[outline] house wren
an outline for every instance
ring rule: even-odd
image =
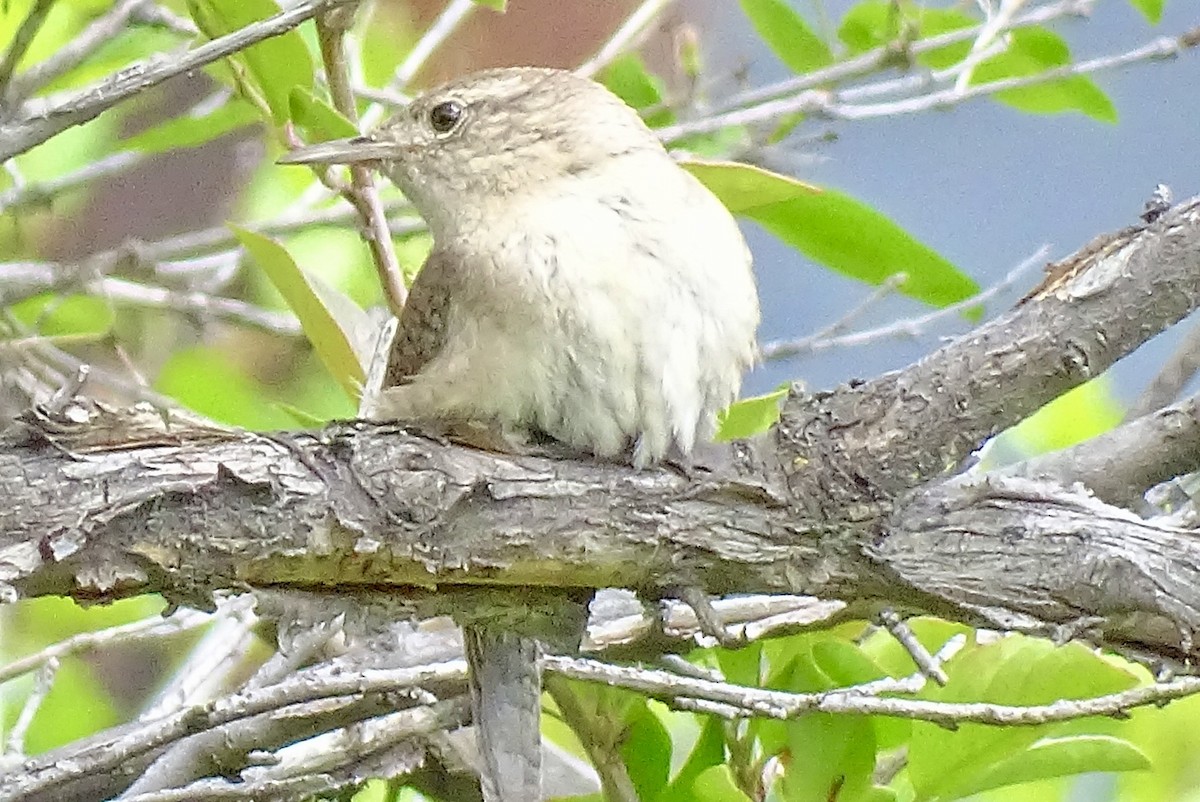
[[[430,226],[434,247],[413,284],[394,342],[376,418],[486,427],[517,451],[525,437],[544,437],[603,459],[627,459],[640,468],[668,456],[685,457],[713,432],[715,413],[733,400],[752,357],[759,312],[748,249],[730,212],[696,179],[677,164],[634,111],[603,86],[565,71],[516,67],[472,74],[424,94],[373,134],[297,149],[280,161],[291,163],[373,162],[404,192]],[[514,733],[476,706],[481,738],[510,743],[481,743],[485,761],[516,764]],[[493,652],[520,653],[514,635],[467,628],[468,655]],[[485,770],[485,795],[490,799],[527,801],[538,797],[529,787],[489,788]]]
[[[519,67],[476,73],[424,94],[374,134],[297,149],[283,162],[374,162],[405,193],[429,225],[435,246],[414,283],[394,341],[385,389],[374,417],[438,423],[466,422],[496,427],[514,442],[535,433],[604,459],[628,457],[639,468],[669,455],[685,456],[712,432],[715,413],[732,401],[753,355],[758,306],[747,247],[730,213],[702,184],[678,166],[634,111],[599,84],[563,71]]]

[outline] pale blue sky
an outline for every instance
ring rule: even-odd
[[[1133,223],[1158,182],[1169,184],[1178,199],[1200,193],[1200,48],[1171,61],[1149,62],[1093,76],[1114,102],[1121,119],[1116,126],[1100,123],[1080,115],[1030,116],[982,98],[948,111],[849,123],[816,123],[801,129],[801,137],[832,130],[839,138],[810,152],[816,158],[797,165],[804,179],[843,190],[874,206],[985,284],[993,282],[1046,243],[1056,259],[1097,235]],[[760,337],[765,340],[808,333],[830,322],[870,290],[815,266],[761,232],[749,231],[758,267],[764,315]],[[1161,35],[1175,35],[1200,24],[1200,1],[1167,0],[1163,21],[1153,28],[1124,0],[1100,0],[1093,18],[1057,24],[1054,29],[1068,40],[1078,60],[1136,48]],[[793,376],[819,387],[900,367],[936,346],[938,337],[964,330],[960,327],[933,333],[922,340],[843,350],[766,366],[750,378],[746,392],[761,392]],[[763,48],[733,2],[712,3],[702,17],[705,42],[730,66],[748,64],[752,86],[787,74]],[[1160,337],[1118,370],[1120,396],[1130,400],[1171,347],[1175,331]],[[898,297],[878,308],[868,321],[882,322],[923,308]],[[1038,280],[1038,270],[991,305],[988,314],[1008,307]],[[835,17],[849,2],[825,0]],[[803,14],[811,7],[805,0],[794,0]]]

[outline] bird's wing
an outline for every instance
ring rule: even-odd
[[[392,343],[384,384],[384,388],[405,384],[442,350],[444,344],[451,297],[458,273],[462,268],[457,259],[450,252],[435,248],[428,257],[413,283]]]

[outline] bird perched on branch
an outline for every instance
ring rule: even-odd
[[[372,417],[432,424],[502,450],[521,451],[528,442],[549,439],[582,453],[644,467],[667,457],[685,458],[713,432],[715,413],[733,400],[752,357],[759,314],[748,249],[731,214],[701,183],[675,162],[635,112],[601,85],[565,71],[512,67],[472,74],[425,93],[373,134],[296,149],[280,161],[291,163],[373,163],[399,187],[427,221],[435,244],[412,287],[392,345],[384,389]],[[536,654],[528,639],[498,628],[467,627],[467,650],[476,678],[475,714],[480,733],[485,799],[511,802],[539,800]],[[514,675],[514,665],[527,667],[523,677]]]

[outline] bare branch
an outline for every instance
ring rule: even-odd
[[[1190,328],[1174,351],[1127,413],[1127,420],[1133,420],[1152,413],[1173,402],[1184,388],[1200,370],[1200,321]]]
[[[353,164],[348,166],[351,176],[351,187],[342,195],[355,207],[363,221],[365,238],[389,307],[394,315],[399,316],[405,304],[407,295],[402,272],[394,251],[384,209],[375,186],[373,171],[368,165]],[[357,126],[358,118],[356,101],[353,94],[348,53],[345,44],[346,33],[353,20],[353,8],[341,8],[319,15],[316,19],[318,35],[326,75],[335,109]]]
[[[325,711],[334,710],[333,701],[343,707],[374,698],[374,709],[380,714],[398,702],[390,697],[413,687],[460,686],[465,682],[465,661],[455,662],[413,670],[365,670],[348,676],[320,678],[307,673],[298,674],[288,681],[259,691],[246,691],[208,704],[192,706],[108,739],[90,741],[67,760],[63,755],[64,750],[80,749],[77,744],[28,759],[20,774],[0,777],[0,795],[13,798],[45,791],[80,777],[112,771],[125,762],[191,734],[199,729],[207,729],[296,705],[328,700]]]
[[[1128,422],[1111,431],[1069,448],[1029,460],[1016,467],[1014,474],[1066,484],[1078,482],[1109,503],[1134,509],[1141,508],[1144,491],[1168,479],[1200,469],[1200,396],[1193,396],[1182,403]]]
[[[1050,284],[1029,301],[947,345],[904,370],[837,392],[815,408],[794,415],[792,407],[802,401],[797,395],[785,402],[776,437],[795,442],[803,459],[840,464],[846,476],[875,485],[886,497],[947,473],[993,434],[1018,422],[1050,400],[1107,369],[1135,344],[1188,315],[1200,293],[1200,201],[1193,200],[1174,209],[1150,226],[1136,226],[1098,239],[1059,265],[1071,268],[1070,279]],[[790,489],[800,498],[819,498],[830,493],[828,485],[809,483],[809,474],[800,471],[789,478]],[[863,459],[845,461],[839,456],[851,443]]]
[[[765,101],[658,129],[656,133],[666,142],[673,142],[688,136],[716,131],[727,127],[771,123],[789,115],[800,113],[831,119],[857,120],[946,108],[975,98],[1128,65],[1137,62],[1175,57],[1185,50],[1200,44],[1200,31],[1192,30],[1175,37],[1161,37],[1140,48],[1124,53],[1080,62],[1030,75],[970,85],[960,90],[954,86],[938,90],[931,88],[939,82],[957,75],[961,64],[937,75],[921,79],[907,78],[839,91],[808,89],[793,95]],[[901,86],[918,91],[911,96],[892,101],[863,104],[849,103],[856,98],[893,91]]]
[[[576,68],[576,72],[587,77],[592,77],[623,53],[633,48],[638,40],[645,32],[649,25],[671,5],[674,0],[643,0],[640,6],[631,13],[622,24],[592,57]]]
[[[658,670],[618,666],[587,659],[546,656],[545,670],[569,678],[626,688],[672,704],[686,698],[708,701],[719,706],[708,709],[713,715],[724,711],[732,717],[761,716],[786,719],[813,712],[859,715],[881,715],[926,721],[951,726],[968,722],[1004,726],[1033,726],[1091,716],[1124,716],[1132,709],[1166,702],[1200,693],[1200,678],[1185,678],[1088,699],[1062,700],[1047,705],[1013,706],[985,703],[953,703],[874,696],[853,688],[817,693],[792,693],[718,683]]]
[[[9,99],[17,99],[27,97],[49,82],[77,67],[102,47],[126,32],[128,23],[132,20],[137,20],[150,4],[150,0],[120,0],[112,8],[92,21],[81,33],[55,51],[51,56],[33,65],[12,79],[9,89]],[[188,34],[194,34],[194,30],[187,30]]]
[[[20,116],[0,124],[0,162],[24,152],[69,128],[91,120],[109,108],[177,75],[195,70],[265,39],[288,31],[317,14],[358,0],[303,0],[297,4],[273,16],[196,47],[181,56],[160,55],[134,65],[89,88],[43,106],[30,102],[25,103]]]
[[[3,101],[0,105],[7,106],[13,102],[14,96],[10,82],[17,65],[25,54],[40,29],[53,3],[53,0],[35,0],[32,8],[18,27],[6,51],[0,61],[0,97]],[[4,116],[8,116],[6,109]]]

